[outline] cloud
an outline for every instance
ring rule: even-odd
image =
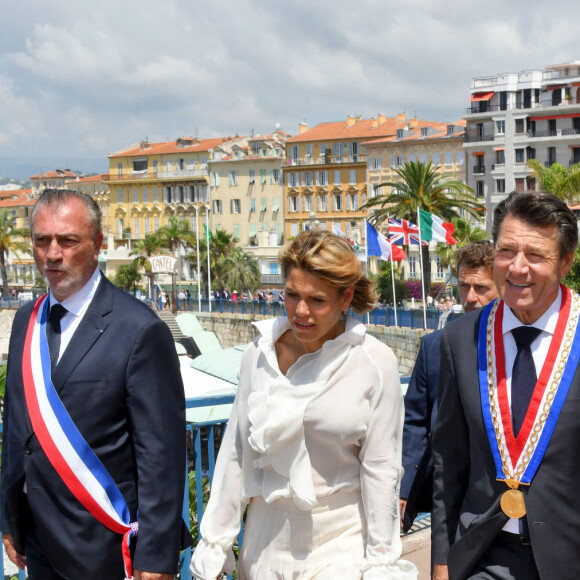
[[[557,10],[546,11],[523,0],[492,0],[482,7],[459,0],[408,0],[402,5],[391,0],[296,0],[292,2],[223,0],[219,2],[168,0],[161,4],[149,0],[103,1],[89,6],[66,0],[48,5],[38,0],[17,3],[0,22],[0,123],[0,155],[18,149],[36,154],[48,150],[102,157],[145,137],[158,141],[197,132],[201,137],[271,131],[277,122],[288,132],[296,132],[299,122],[315,123],[346,118],[346,114],[394,115],[404,110],[426,119],[448,121],[459,119],[465,112],[472,77],[533,68],[573,60],[577,55],[567,53],[576,41],[575,18],[563,16],[579,12],[573,0],[561,0]]]

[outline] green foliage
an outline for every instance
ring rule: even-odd
[[[231,288],[241,291],[249,290],[253,292],[259,287],[260,281],[260,272],[259,265],[253,254],[244,251],[242,248],[236,247],[229,256],[225,257],[223,264],[225,272],[224,277],[224,282]]]
[[[380,266],[380,271],[376,279],[377,287],[380,297],[380,301],[388,304],[392,306],[393,302],[392,279],[390,262],[381,261]],[[398,301],[408,298],[409,293],[409,289],[403,280],[398,279],[398,275],[397,268],[395,268],[395,292]]]
[[[562,281],[564,285],[579,293],[580,293],[580,247],[575,252],[573,262],[569,272],[563,279]]]
[[[135,264],[123,264],[118,269],[112,282],[127,292],[132,290],[135,291],[137,283],[141,280],[141,276]]]
[[[575,164],[567,169],[559,163],[552,164],[551,167],[547,167],[534,158],[526,162],[538,181],[538,190],[550,193],[563,200],[568,201],[578,201],[580,198],[580,164]]]
[[[6,260],[9,253],[11,252],[17,256],[21,253],[30,254],[31,250],[29,239],[29,230],[15,227],[16,219],[8,210],[4,209],[0,211],[0,271],[2,282],[2,295],[7,298],[9,294],[8,279],[6,268]]]

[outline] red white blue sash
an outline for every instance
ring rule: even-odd
[[[87,443],[75,425],[52,384],[50,358],[46,334],[48,295],[43,295],[36,303],[28,327],[24,346],[22,371],[26,402],[34,433],[47,457],[69,490],[92,515],[110,530],[123,535],[122,549],[126,578],[132,579],[132,565],[129,547],[130,537],[137,532],[137,523],[131,523],[129,511],[123,496],[104,466]]]
[[[576,370],[580,356],[580,333],[579,329],[580,297],[562,285],[562,303],[558,319],[548,352],[533,393],[528,410],[517,437],[514,437],[507,388],[502,327],[504,302],[497,300],[484,308],[480,321],[478,347],[478,367],[483,417],[499,480],[514,479],[524,484],[531,482],[541,462],[555,427]]]

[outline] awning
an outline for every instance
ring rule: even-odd
[[[530,121],[541,121],[554,120],[562,118],[562,115],[552,115],[548,116],[543,116],[529,117]]]
[[[549,90],[555,90],[563,88],[566,85],[560,84],[553,85],[547,84],[546,88]]]
[[[484,93],[474,93],[471,97],[470,101],[472,102],[485,101],[489,100],[495,93],[493,92],[486,92]]]
[[[473,152],[472,155],[475,156],[483,156],[486,154],[483,152]]]
[[[505,149],[505,147],[498,147],[493,149],[495,150],[493,151],[504,151]]]

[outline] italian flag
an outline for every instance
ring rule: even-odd
[[[419,210],[420,233],[422,241],[431,241],[440,242],[448,244],[457,244],[457,240],[453,237],[454,227],[452,223],[443,222],[442,219],[430,213],[423,210]]]

